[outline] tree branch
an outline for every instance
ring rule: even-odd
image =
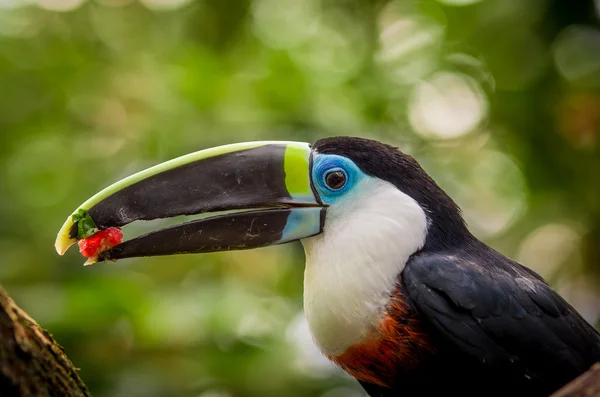
[[[550,396],[552,397],[595,397],[600,396],[600,363],[596,363],[592,368]]]
[[[78,376],[77,370],[65,354],[64,350],[52,337],[48,332],[41,328],[36,322],[17,306],[0,285],[0,395],[10,397],[87,397],[91,396],[85,385]]]

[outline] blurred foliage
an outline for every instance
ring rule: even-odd
[[[298,244],[251,251],[132,260],[83,268],[76,249],[61,258],[53,250],[53,238],[67,215],[80,203],[106,185],[143,168],[195,150],[231,142],[264,139],[313,141],[327,135],[361,135],[394,144],[416,156],[433,177],[458,201],[473,232],[500,251],[537,270],[593,324],[600,318],[600,36],[600,3],[589,0],[441,0],[435,1],[277,0],[0,0],[0,281],[20,304],[63,344],[95,396],[296,396],[349,397],[362,395],[356,383],[327,363],[314,349],[302,314],[303,251]],[[135,225],[126,233],[139,233],[150,226]]]

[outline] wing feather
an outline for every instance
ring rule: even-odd
[[[540,277],[516,263],[496,254],[480,259],[458,255],[422,254],[414,257],[406,266],[402,275],[403,286],[416,309],[449,341],[482,364],[499,368],[509,368],[511,372],[542,381],[555,377],[570,379],[587,369],[594,362],[600,359],[600,337],[597,331],[589,324]]]

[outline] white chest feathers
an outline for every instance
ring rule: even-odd
[[[323,234],[302,240],[306,255],[306,266],[304,284],[304,308],[311,332],[317,345],[324,354],[335,357],[341,354],[350,346],[361,342],[380,318],[398,277],[410,255],[423,246],[427,230],[427,217],[417,202],[387,182],[372,178],[366,178],[350,192],[328,208]]]

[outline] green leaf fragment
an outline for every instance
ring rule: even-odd
[[[93,235],[99,231],[94,221],[86,210],[81,209],[76,213],[72,215],[72,221],[78,225],[78,232],[77,237],[80,239],[84,239],[89,237]]]

